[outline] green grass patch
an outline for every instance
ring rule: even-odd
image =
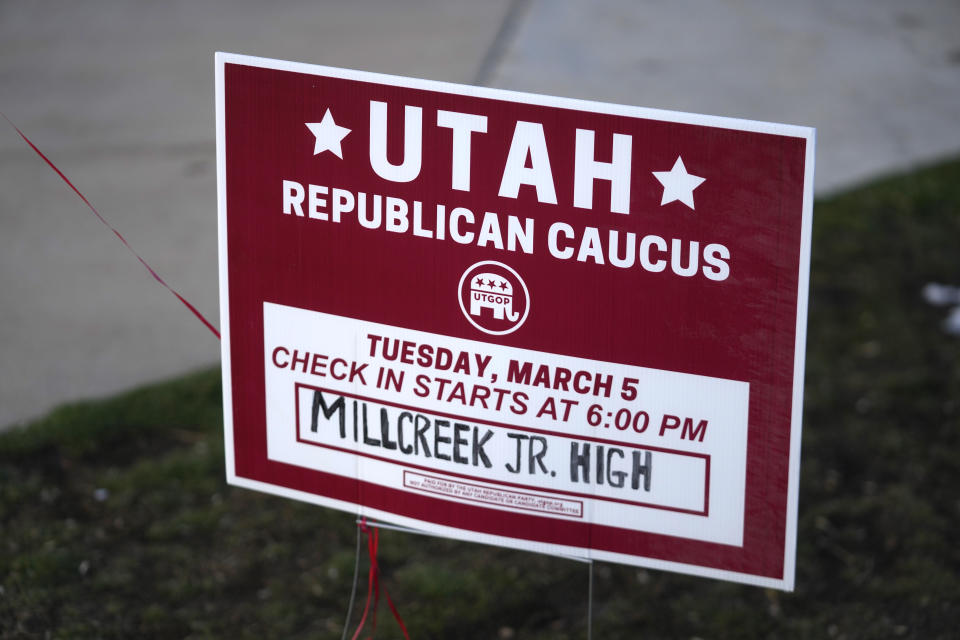
[[[814,227],[796,590],[793,594],[607,564],[595,565],[593,633],[596,638],[956,638],[960,615],[960,339],[941,330],[947,309],[926,305],[920,293],[925,282],[960,283],[960,161],[885,180],[816,204]],[[103,401],[65,406],[29,426],[0,435],[0,638],[340,638],[352,577],[356,526],[349,515],[224,485],[220,378],[217,371],[206,371]],[[551,557],[384,531],[380,547],[384,579],[415,638],[585,638],[587,565]],[[400,635],[385,605],[379,612],[381,638]],[[363,562],[358,607],[362,604],[365,566]]]

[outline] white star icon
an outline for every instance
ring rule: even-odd
[[[671,171],[652,172],[657,179],[663,186],[664,190],[661,202],[661,206],[677,200],[694,210],[693,190],[705,181],[705,178],[688,174],[683,163],[682,159],[679,155]]]
[[[313,155],[317,155],[325,151],[330,151],[338,157],[342,159],[342,152],[341,143],[343,139],[351,130],[336,124],[331,113],[330,109],[327,109],[325,115],[319,123],[305,123],[316,139]]]

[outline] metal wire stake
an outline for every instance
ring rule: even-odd
[[[361,530],[359,526],[356,527],[357,535],[355,557],[355,563],[352,588],[341,640],[346,640],[350,625],[351,616],[355,600],[358,582],[358,576],[361,545]]]
[[[592,611],[593,589],[593,563],[592,558],[589,563],[588,580],[588,598],[587,621],[587,639],[592,640]]]

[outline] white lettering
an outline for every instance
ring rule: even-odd
[[[609,180],[611,184],[610,208],[613,213],[629,214],[632,137],[624,134],[613,134],[612,162],[596,161],[594,155],[595,132],[591,130],[576,129],[574,185],[574,206],[589,209],[593,207],[593,191],[594,181],[598,179]]]
[[[328,195],[328,187],[310,184],[308,186],[308,216],[312,219],[328,220],[328,214],[319,210],[327,207],[327,202],[325,198],[321,198],[320,195]],[[339,222],[339,217],[335,208],[335,221]]]
[[[404,151],[402,164],[397,165],[391,164],[387,158],[387,103],[370,100],[370,144],[369,155],[372,169],[382,178],[395,182],[410,182],[419,175],[422,157],[422,108],[408,105],[404,107]]]
[[[487,133],[487,116],[482,116],[442,110],[437,111],[437,126],[451,128],[453,133],[452,144],[452,165],[451,188],[463,191],[470,191],[471,149],[472,132]]]
[[[691,277],[696,274],[698,269],[699,251],[699,242],[695,241],[690,241],[689,246],[689,259],[686,267],[682,266],[682,256],[683,244],[682,240],[674,238],[671,242],[670,262],[673,272],[680,276],[687,277]]]
[[[406,201],[402,199],[388,196],[386,199],[386,204],[385,227],[387,231],[402,233],[406,232],[409,226],[407,218],[408,207]]]
[[[591,257],[596,264],[604,264],[603,251],[600,240],[598,228],[593,227],[585,227],[579,250],[576,261],[585,262]]]
[[[609,232],[609,243],[608,256],[610,263],[619,268],[629,268],[634,265],[636,257],[636,234],[631,232],[625,232],[625,243],[624,258],[619,257],[619,235],[618,231],[611,229]]]
[[[704,250],[704,262],[714,268],[703,267],[702,272],[709,279],[715,281],[724,281],[729,275],[730,271],[729,266],[726,261],[730,259],[730,253],[727,247],[721,244],[708,244]]]
[[[422,225],[422,203],[419,201],[413,201],[413,234],[418,237],[431,238],[434,236],[430,229],[424,229]]]
[[[491,242],[495,248],[503,250],[503,246],[498,217],[495,213],[490,212],[486,212],[481,223],[481,228],[478,236],[477,245],[481,247],[485,246]]]
[[[531,218],[524,218],[523,228],[520,225],[520,220],[515,216],[508,216],[508,239],[507,246],[509,251],[515,251],[518,243],[523,251],[528,254],[533,254],[533,242],[534,220]]]
[[[334,222],[341,222],[341,213],[349,212],[353,210],[355,203],[355,199],[353,193],[347,190],[335,188],[333,190],[333,203],[332,212]]]
[[[538,201],[542,203],[557,204],[555,188],[542,124],[533,122],[517,121],[505,166],[499,191],[499,197],[517,198],[521,184],[535,186]],[[531,167],[525,167],[528,154],[531,162]]]
[[[558,236],[562,234],[566,239],[570,239],[574,237],[574,230],[570,225],[562,222],[555,222],[550,227],[548,231],[548,249],[551,255],[559,259],[568,259],[573,256],[574,251],[572,247],[560,248],[558,242]]]
[[[382,196],[374,193],[370,216],[367,215],[366,198],[361,198],[358,210],[358,221],[364,228],[371,229],[375,229],[379,227],[381,223],[382,209]]]
[[[302,185],[296,181],[283,180],[283,213],[288,215],[295,211],[297,216],[304,216],[302,208],[302,204],[304,197],[304,190]]]
[[[655,245],[660,253],[665,253],[667,249],[666,241],[661,237],[653,235],[647,235],[641,241],[639,255],[642,267],[646,270],[652,272],[662,272],[666,267],[666,261],[662,259],[651,261],[650,256],[651,245]]]
[[[461,244],[468,244],[472,242],[475,234],[471,231],[464,233],[460,231],[460,224],[461,220],[466,219],[468,224],[472,225],[474,222],[474,217],[471,211],[462,207],[455,207],[450,214],[450,223],[449,227],[450,233],[450,237],[455,241]]]

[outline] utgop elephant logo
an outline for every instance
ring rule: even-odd
[[[470,315],[477,317],[482,317],[482,309],[491,309],[495,319],[501,320],[505,318],[514,323],[519,317],[519,312],[513,309],[513,286],[503,278],[488,272],[483,272],[471,278],[470,287]]]
[[[529,294],[526,285],[517,272],[505,264],[493,261],[483,261],[474,264],[465,270],[460,280],[459,291],[460,307],[466,318],[473,326],[486,333],[500,335],[513,332],[523,324],[529,311]]]

